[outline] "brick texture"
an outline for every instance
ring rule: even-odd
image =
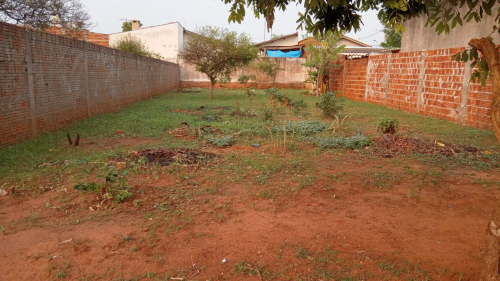
[[[0,147],[30,139],[43,132],[58,130],[92,115],[116,111],[132,103],[178,88],[180,72],[177,64],[135,55],[94,44],[65,37],[27,29],[9,24],[0,23]]]
[[[447,120],[461,124],[484,129],[491,129],[490,114],[490,104],[492,96],[492,86],[490,80],[484,88],[478,83],[470,83],[470,73],[466,72],[468,66],[464,63],[452,60],[451,55],[464,50],[461,48],[435,50],[391,54],[375,55],[361,59],[338,62],[343,65],[342,69],[333,71],[329,79],[333,91],[343,91],[343,95],[353,100],[364,101],[431,117]]]

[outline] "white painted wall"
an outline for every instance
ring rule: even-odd
[[[276,40],[274,39],[267,43],[262,44],[261,42],[258,46],[260,48],[268,46],[294,46],[298,45],[298,35],[294,35],[286,38]]]
[[[158,53],[167,61],[175,63],[178,63],[178,54],[182,45],[183,35],[184,28],[177,22],[156,26],[143,28],[131,31],[112,34],[109,35],[110,46],[112,46],[114,42],[129,35],[130,34],[138,38],[144,42],[150,51]]]

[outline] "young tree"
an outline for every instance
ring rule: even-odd
[[[322,92],[322,88],[323,78],[329,74],[329,70],[337,65],[332,65],[332,62],[336,60],[341,52],[344,50],[345,45],[337,46],[337,42],[340,37],[339,35],[332,32],[326,32],[324,36],[319,35],[315,36],[315,40],[308,40],[306,44],[305,49],[310,55],[306,63],[302,65],[315,68],[314,74],[316,77],[312,79],[316,84],[316,96],[319,96]],[[320,43],[316,46],[315,42]]]
[[[128,35],[112,43],[110,47],[113,48],[131,53],[135,54],[154,58],[159,59],[164,59],[160,54],[150,51],[144,43],[138,38],[129,34]]]
[[[388,28],[384,28],[385,40],[386,41],[379,44],[384,48],[390,49],[393,48],[401,48],[402,29],[398,32],[396,32],[394,28],[390,27],[386,27]]]
[[[249,38],[245,33],[239,35],[235,32],[222,28],[207,26],[197,29],[198,35],[191,37],[184,45],[180,54],[185,61],[194,64],[197,71],[201,72],[206,74],[211,82],[209,98],[212,99],[213,93],[213,86],[218,82],[230,81],[230,75],[238,69],[248,65],[252,61],[257,58],[258,51]]]
[[[78,31],[82,29],[87,29],[91,27],[90,16],[79,0],[0,0],[0,21],[27,26],[37,29],[43,30],[53,25],[58,26],[69,31]]]

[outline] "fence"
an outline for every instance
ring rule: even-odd
[[[10,145],[23,140],[31,139],[43,132],[58,130],[80,120],[98,114],[115,111],[135,102],[178,88],[180,74],[179,65],[159,60],[135,55],[90,43],[57,35],[50,34],[0,22],[0,147]]]
[[[341,62],[343,68],[336,69],[330,77],[330,83],[335,91],[342,91],[344,96],[354,100],[364,101],[423,115],[445,119],[457,123],[483,129],[491,129],[490,114],[490,106],[492,95],[492,86],[490,81],[484,88],[478,83],[469,83],[471,72],[469,64],[452,60],[451,55],[465,49],[463,48],[437,50],[376,55],[366,58]]]

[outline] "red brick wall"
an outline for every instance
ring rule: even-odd
[[[466,73],[467,64],[452,60],[450,56],[464,49],[462,48],[436,50],[391,54],[375,55],[362,59],[345,61],[343,70],[337,71],[331,75],[330,80],[333,84],[333,90],[340,91],[344,88],[343,94],[350,99],[383,105],[405,111],[447,120],[477,128],[490,129],[491,125],[489,116],[492,87],[489,81],[486,87],[482,87],[479,83],[469,83],[470,73]]]
[[[179,66],[172,63],[140,56],[65,37],[27,29],[9,24],[0,23],[0,147],[10,145],[20,141],[30,139],[43,132],[58,130],[80,120],[96,114],[115,111],[130,104],[179,87]]]
[[[364,100],[365,91],[366,87],[366,78],[368,58],[364,58],[356,60],[346,60],[344,66],[345,75],[344,73],[345,80],[343,86],[339,89],[341,92],[343,87],[343,95],[351,99],[356,100]]]

